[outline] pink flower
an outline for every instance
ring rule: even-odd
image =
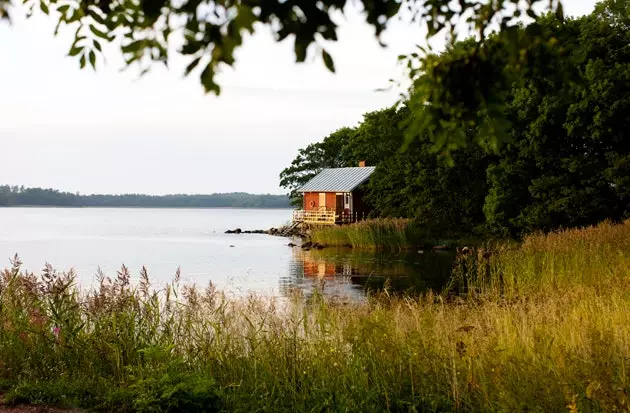
[[[59,336],[61,330],[60,327],[55,326],[52,330],[53,335],[54,335],[58,340]]]

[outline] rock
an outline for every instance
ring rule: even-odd
[[[287,246],[292,247],[297,247],[297,245],[291,242],[287,244]]]
[[[235,245],[231,245],[228,247],[233,248],[235,247]]]
[[[243,231],[239,228],[237,228],[233,230],[228,230],[224,232],[227,234],[241,234],[242,232]]]
[[[313,248],[315,248],[319,250],[323,249],[326,247],[323,245],[318,243],[314,243]]]
[[[305,250],[308,249],[312,248],[313,247],[313,243],[309,241],[307,242],[303,244],[302,244],[301,248]]]

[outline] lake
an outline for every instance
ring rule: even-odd
[[[240,228],[244,230],[267,229],[281,226],[290,221],[292,213],[287,209],[165,209],[123,208],[0,208],[0,267],[8,267],[13,256],[18,253],[25,269],[38,273],[47,262],[59,270],[75,269],[79,286],[85,290],[95,284],[95,275],[99,268],[111,278],[124,263],[136,277],[143,266],[147,267],[153,286],[161,286],[170,281],[179,267],[183,282],[204,287],[211,282],[219,289],[235,295],[256,294],[283,296],[298,288],[308,295],[320,290],[329,296],[361,300],[367,290],[376,290],[387,284],[393,289],[418,291],[441,288],[447,280],[453,256],[442,253],[424,253],[387,254],[343,249],[330,249],[306,251],[286,246],[291,239],[260,234],[224,234],[227,229]]]

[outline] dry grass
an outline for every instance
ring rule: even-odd
[[[482,412],[628,411],[630,363],[630,222],[619,225],[605,223],[596,227],[528,237],[521,246],[483,250],[460,257],[455,280],[466,294],[453,297],[429,293],[417,298],[394,297],[385,292],[356,305],[330,303],[318,296],[307,301],[298,296],[287,304],[257,297],[232,301],[210,288],[204,291],[172,285],[152,294],[147,281],[132,289],[126,269],[112,282],[103,281],[100,288],[85,298],[71,289],[72,274],[57,274],[49,268],[39,279],[15,269],[5,271],[0,286],[0,377],[11,394],[27,399],[35,382],[41,398],[58,404],[58,386],[42,387],[42,383],[58,383],[61,378],[77,388],[74,407],[83,399],[100,408],[134,411],[168,411],[159,394],[177,395],[178,411],[196,411],[180,407],[184,401],[204,400],[205,411],[449,411]],[[79,397],[87,388],[76,383],[100,383],[103,390]]]

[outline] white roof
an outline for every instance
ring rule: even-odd
[[[333,168],[325,169],[297,190],[297,192],[350,192],[366,181],[374,171],[376,167],[347,167],[345,168]]]

